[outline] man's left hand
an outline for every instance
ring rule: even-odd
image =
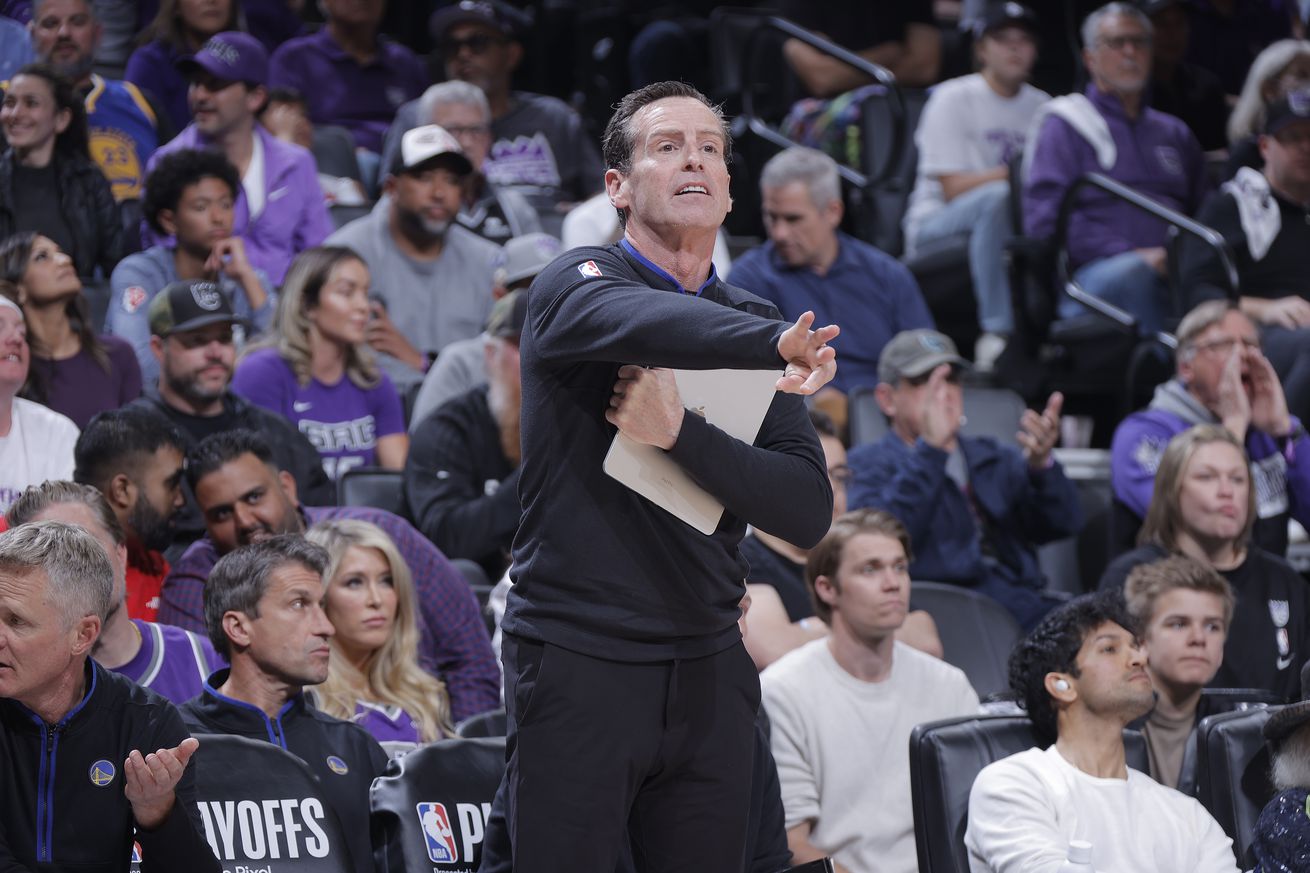
[[[125,795],[132,808],[135,821],[141,829],[151,830],[160,826],[171,811],[175,801],[174,789],[180,780],[190,759],[199,746],[199,740],[189,736],[175,748],[159,750],[144,756],[137,749],[131,752],[124,764],[125,782]]]
[[[1259,350],[1251,349],[1247,354],[1247,368],[1249,383],[1250,424],[1259,431],[1277,437],[1285,436],[1291,432],[1292,427],[1284,393],[1277,375],[1265,356]]]
[[[1061,392],[1055,392],[1049,397],[1046,407],[1040,415],[1031,409],[1025,410],[1020,422],[1021,428],[1016,436],[1030,469],[1035,470],[1045,469],[1050,464],[1050,455],[1060,436],[1060,416],[1063,400]]]
[[[247,257],[243,241],[240,237],[234,236],[217,241],[213,246],[204,266],[205,273],[216,276],[221,273],[239,282],[255,277],[254,270]]]
[[[655,446],[667,451],[673,448],[679,436],[685,410],[682,404],[672,370],[663,368],[645,368],[633,365],[621,366],[605,418],[627,437],[641,443]]]

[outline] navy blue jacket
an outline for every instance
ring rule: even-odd
[[[880,441],[853,449],[848,459],[854,475],[849,497],[850,508],[880,508],[895,514],[908,528],[914,558],[910,570],[914,579],[975,585],[988,575],[1037,590],[1046,586],[1033,546],[1076,534],[1082,525],[1082,514],[1075,487],[1057,463],[1040,472],[1031,472],[1019,451],[989,438],[959,436],[959,444],[967,465],[972,503],[946,472],[947,453],[919,439],[912,447],[890,430]]]

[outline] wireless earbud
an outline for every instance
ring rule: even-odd
[[[1053,683],[1055,688],[1060,691],[1068,691],[1071,687],[1067,680],[1062,678],[1057,680]]]

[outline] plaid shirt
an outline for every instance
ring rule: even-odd
[[[500,673],[477,602],[462,575],[435,546],[399,516],[369,507],[328,507],[300,507],[300,514],[306,527],[325,520],[353,519],[374,523],[392,539],[412,572],[419,609],[420,659],[423,666],[446,682],[454,722],[500,706]],[[173,567],[163,584],[158,621],[205,633],[203,595],[206,579],[220,556],[207,535],[191,545]]]

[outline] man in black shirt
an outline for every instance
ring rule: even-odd
[[[724,120],[693,87],[666,81],[624,97],[605,131],[606,187],[626,232],[614,246],[574,249],[545,268],[532,287],[521,344],[523,462],[518,486],[524,512],[514,546],[511,590],[502,628],[508,714],[507,816],[516,871],[609,870],[630,837],[636,869],[740,869],[745,841],[758,679],[737,627],[745,567],[737,548],[747,522],[803,547],[815,544],[829,526],[832,495],[818,442],[799,395],[817,392],[835,373],[834,326],[812,331],[812,312],[788,326],[770,303],[720,282],[710,263],[715,237],[729,206],[727,161],[731,144]],[[605,474],[601,466],[616,432],[664,451],[727,510],[714,534],[707,537]],[[664,367],[777,370],[786,367],[754,445],[735,440],[682,406],[670,371]]]
[[[895,3],[873,3],[813,2],[809,0],[786,0],[781,7],[785,17],[874,63],[886,67],[903,87],[925,87],[937,80],[941,61],[941,37],[934,17],[931,0],[899,0]],[[828,98],[869,83],[868,77],[848,65],[814,49],[798,40],[790,39],[783,45],[784,56],[812,96]]]

